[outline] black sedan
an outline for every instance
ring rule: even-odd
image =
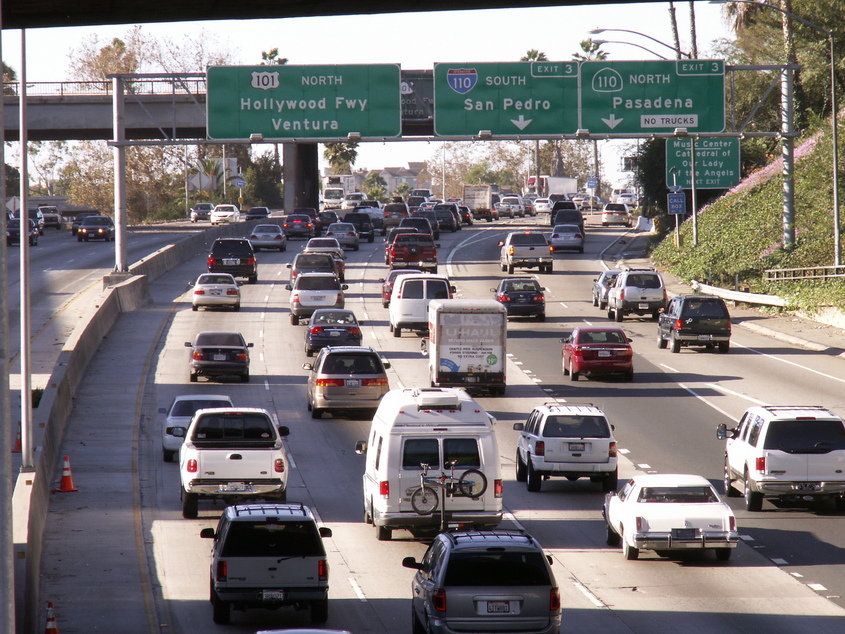
[[[282,226],[286,238],[300,237],[307,239],[314,237],[315,233],[314,223],[309,215],[301,214],[290,214],[285,219]]]
[[[329,346],[360,346],[362,338],[360,324],[351,310],[327,308],[315,310],[310,319],[305,336],[305,352],[308,357],[323,348]]]
[[[193,342],[185,342],[185,346],[190,348],[189,367],[189,374],[190,382],[197,382],[199,376],[204,376],[210,379],[225,376],[238,376],[241,382],[249,382],[250,378],[249,369],[250,357],[248,348],[253,347],[253,343],[246,343],[242,335],[238,332],[216,331],[205,331],[197,333]]]
[[[21,242],[20,237],[20,218],[7,218],[6,239],[8,245],[18,244]],[[29,231],[28,241],[30,246],[37,246],[40,233],[36,224],[33,220],[28,219]]]
[[[115,228],[111,218],[104,216],[90,216],[84,218],[77,229],[76,235],[78,241],[88,241],[94,239],[98,239],[106,241],[114,241],[115,237]]]
[[[505,306],[508,317],[515,316],[533,316],[542,322],[545,318],[545,299],[544,294],[545,288],[541,286],[535,277],[512,277],[501,280],[498,287],[490,290],[495,294],[494,298]]]

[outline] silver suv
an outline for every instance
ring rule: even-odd
[[[734,484],[740,484],[745,498],[745,506],[748,511],[760,511],[764,497],[774,497],[791,501],[816,501],[829,508],[845,509],[845,474],[842,469],[845,462],[845,421],[827,408],[816,406],[756,406],[747,410],[735,428],[728,430],[725,424],[717,426],[717,438],[726,440],[724,475],[724,492],[729,497],[736,497],[741,494]]]
[[[533,537],[520,530],[488,530],[445,532],[437,535],[419,563],[412,557],[403,558],[403,566],[417,570],[412,583],[412,629],[413,633],[446,634],[457,632],[513,632],[543,634],[558,633],[561,625],[561,607],[559,591],[551,566],[552,560]]]
[[[516,455],[516,481],[526,482],[528,491],[540,491],[542,480],[555,476],[563,476],[570,480],[588,476],[592,482],[600,483],[604,492],[614,491],[617,486],[618,470],[617,444],[613,434],[614,426],[609,424],[603,411],[590,404],[547,405],[535,407],[525,423],[514,423],[513,428],[520,432]]]
[[[607,299],[607,317],[620,323],[627,314],[635,314],[639,316],[650,315],[654,321],[658,320],[661,309],[665,309],[667,304],[667,292],[662,278],[658,272],[651,268],[626,268],[618,275],[613,286],[609,288]]]
[[[318,527],[310,509],[302,504],[251,504],[230,506],[223,513],[216,528],[203,528],[200,537],[213,539],[210,573],[210,596],[214,623],[225,624],[230,622],[232,608],[243,610],[250,608],[275,609],[285,605],[310,608],[311,622],[324,623],[328,617],[328,563],[322,539],[333,535],[328,527]]]

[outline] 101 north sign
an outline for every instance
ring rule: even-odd
[[[259,134],[265,140],[301,138],[340,138],[356,132],[361,138],[374,137],[379,138],[400,136],[401,130],[400,67],[396,64],[380,65],[260,66],[210,67],[207,72],[208,91],[207,102],[208,138],[246,140]]]

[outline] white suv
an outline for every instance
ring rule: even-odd
[[[516,464],[516,481],[526,482],[528,491],[540,491],[542,480],[555,476],[562,476],[574,481],[581,477],[589,477],[591,481],[601,483],[603,492],[616,490],[618,473],[617,443],[613,435],[614,426],[609,424],[603,411],[590,404],[549,405],[536,406],[525,423],[515,423],[513,428],[521,433],[517,443]]]
[[[608,289],[607,305],[608,317],[620,323],[626,314],[633,314],[641,316],[650,314],[655,321],[659,318],[660,310],[666,308],[667,302],[667,292],[662,278],[658,272],[651,268],[626,268],[618,275],[613,286]]]
[[[819,406],[759,406],[747,409],[736,428],[728,430],[725,424],[718,425],[717,438],[726,440],[724,475],[724,490],[727,497],[737,497],[741,494],[734,484],[740,484],[744,493],[746,510],[761,511],[763,497],[776,497],[789,500],[819,501],[828,507],[845,508],[845,420],[829,410]]]

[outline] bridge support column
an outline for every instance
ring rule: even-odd
[[[120,143],[125,141],[124,118],[124,93],[123,78],[119,76],[112,76],[113,88],[113,131],[115,144],[113,148],[114,180],[114,212],[115,234],[115,272],[119,273],[128,272],[126,234],[127,221],[126,216],[126,147]]]
[[[312,207],[319,210],[319,184],[318,143],[283,143],[283,150],[284,208],[288,212],[296,207]]]

